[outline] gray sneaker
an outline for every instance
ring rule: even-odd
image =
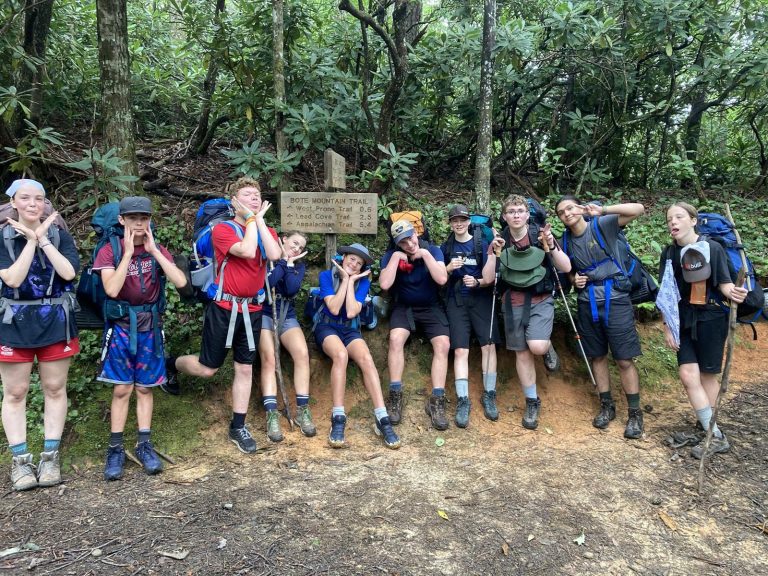
[[[270,441],[275,442],[281,442],[284,438],[280,424],[280,413],[276,410],[268,410],[266,413],[266,421],[267,435]]]
[[[730,449],[730,445],[725,435],[723,434],[722,438],[712,437],[706,456],[710,457],[715,454],[728,452]],[[700,460],[704,452],[705,443],[704,441],[691,448],[691,456]]]
[[[471,403],[468,397],[458,397],[455,418],[455,423],[458,428],[466,428],[468,424],[471,407]]]
[[[297,408],[297,414],[294,420],[294,424],[298,426],[304,436],[311,437],[315,436],[317,431],[312,419],[312,417],[309,406],[305,405]]]
[[[522,420],[523,427],[530,430],[535,430],[538,426],[539,422],[540,402],[541,404],[540,398],[537,397],[536,399],[526,398],[526,408]]]
[[[49,487],[61,483],[60,459],[58,450],[40,453],[40,461],[38,467],[37,475],[38,485],[41,487]]]
[[[492,421],[497,421],[499,417],[498,409],[496,403],[496,390],[491,390],[489,391],[484,391],[481,400],[485,418]]]
[[[28,453],[12,457],[11,479],[14,491],[23,491],[35,488],[38,484],[32,454]]]
[[[549,372],[555,372],[559,370],[561,365],[559,356],[554,348],[554,347],[551,343],[548,350],[545,354],[543,359],[545,368]]]

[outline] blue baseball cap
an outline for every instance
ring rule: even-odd
[[[25,186],[31,186],[36,189],[40,191],[45,195],[46,191],[41,183],[35,180],[31,179],[18,179],[13,181],[6,191],[6,195],[13,198],[17,191],[21,188]]]

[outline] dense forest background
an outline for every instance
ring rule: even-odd
[[[329,146],[346,156],[353,186],[392,197],[408,189],[410,176],[451,181],[460,188],[478,191],[478,205],[487,206],[487,188],[516,188],[543,196],[568,189],[643,188],[651,195],[668,188],[685,188],[704,199],[710,189],[732,188],[744,195],[765,195],[768,167],[766,107],[768,103],[768,13],[764,0],[491,1],[453,0],[300,0],[152,0],[7,0],[0,5],[0,170],[4,182],[26,173],[57,189],[73,192],[83,208],[137,184],[136,141],[163,145],[177,159],[224,153],[232,171],[259,177],[269,187],[289,188],[293,177],[318,169],[318,152]]]

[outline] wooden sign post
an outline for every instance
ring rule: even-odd
[[[324,233],[326,237],[326,268],[331,268],[333,259],[337,252],[337,233],[377,234],[377,194],[336,192],[346,188],[345,167],[345,158],[329,149],[324,153],[325,167],[325,185],[329,192],[282,192],[281,197],[281,230],[295,230],[307,233]]]

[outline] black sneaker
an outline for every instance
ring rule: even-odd
[[[548,350],[545,354],[543,360],[545,368],[549,372],[555,372],[559,370],[561,365],[559,356],[554,348],[551,343]]]
[[[530,430],[535,430],[538,426],[539,421],[540,403],[541,403],[540,398],[537,397],[536,399],[526,398],[526,408],[522,420],[523,427]]]
[[[229,438],[237,447],[240,451],[247,454],[251,454],[257,452],[257,445],[250,433],[247,426],[243,426],[242,428],[229,428]]]
[[[175,356],[171,356],[165,359],[166,375],[166,381],[161,384],[160,386],[162,390],[171,395],[178,396],[181,394],[180,386],[178,380],[178,371],[175,366],[176,358]]]
[[[614,420],[616,415],[616,408],[613,400],[601,400],[601,404],[600,411],[593,420],[593,426],[600,429],[604,429],[608,427],[610,421]]]
[[[642,410],[638,408],[637,409],[629,408],[629,416],[624,433],[624,437],[630,439],[640,439],[643,434],[643,415]]]
[[[396,425],[401,422],[402,410],[403,405],[402,390],[389,390],[388,400],[386,406],[391,425]]]
[[[446,400],[445,396],[436,396],[435,394],[431,394],[426,403],[425,410],[426,414],[430,416],[432,427],[439,431],[443,431],[448,429],[449,425],[446,415],[445,404],[446,406]]]

